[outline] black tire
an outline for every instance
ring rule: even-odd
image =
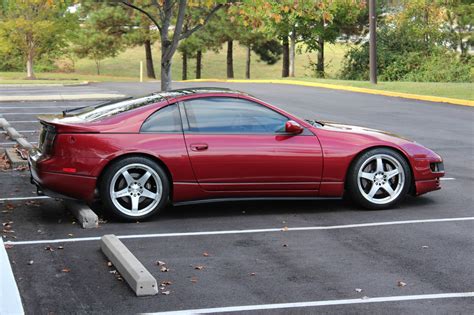
[[[104,172],[99,187],[99,191],[102,204],[107,211],[117,217],[129,221],[143,220],[157,214],[165,208],[169,200],[170,190],[170,182],[165,172],[161,166],[149,158],[137,156],[132,156],[121,159],[108,166]],[[117,193],[126,192],[127,194],[120,197],[112,198],[112,191]],[[149,175],[146,180],[144,174]],[[140,205],[144,206],[140,211]],[[128,175],[124,176],[125,170]],[[152,194],[156,194],[153,199]],[[134,203],[133,199],[138,201]],[[144,181],[143,185],[140,180]],[[110,189],[114,185],[113,190]],[[133,209],[135,205],[136,210]]]
[[[379,210],[393,207],[404,199],[410,189],[412,182],[411,168],[403,156],[398,152],[388,148],[376,148],[367,151],[356,158],[348,171],[347,178],[347,188],[349,197],[357,204],[369,210]],[[379,158],[382,162],[382,171],[379,167]],[[391,177],[397,170],[399,170],[398,174]],[[375,194],[370,194],[375,190]]]

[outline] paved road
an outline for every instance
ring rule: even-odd
[[[44,249],[48,244],[16,245],[8,251],[27,313],[107,313],[122,314],[216,307],[345,299],[463,292],[473,292],[474,221],[432,222],[326,230],[275,232],[239,234],[143,238],[123,241],[160,282],[170,280],[170,294],[144,298],[136,298],[130,289],[111,274],[96,241],[50,244],[57,249],[53,252]],[[262,84],[212,84],[212,86],[227,86],[248,92],[303,117],[352,123],[388,130],[413,139],[435,150],[445,158],[447,177],[456,179],[442,182],[443,190],[417,198],[409,198],[397,208],[384,211],[361,211],[346,201],[306,202],[251,202],[225,203],[169,208],[161,217],[145,222],[126,224],[104,217],[108,221],[95,230],[81,230],[59,202],[50,200],[11,202],[2,206],[1,222],[12,220],[14,233],[6,233],[6,240],[49,240],[61,238],[79,238],[113,233],[123,235],[176,232],[196,232],[294,227],[333,226],[381,222],[473,217],[474,167],[474,110],[466,107],[430,103],[305,87]],[[267,313],[301,312],[388,313],[472,313],[474,302],[472,298],[408,301],[276,310]],[[9,171],[0,173],[0,198],[33,196],[33,189],[25,172]],[[87,103],[73,102],[66,104],[58,103],[28,103],[0,105],[17,109],[1,109],[0,114],[12,121],[33,121],[35,115],[27,113],[36,105],[35,111],[55,112],[66,105],[73,106]],[[157,90],[158,84],[133,84],[111,83],[93,85],[102,89],[132,95],[139,95]],[[165,261],[171,270],[163,274],[154,263],[158,260]],[[38,129],[34,123],[11,123],[18,129]],[[204,270],[193,269],[197,265],[204,265]],[[192,83],[175,87],[204,85]],[[407,286],[397,286],[398,281],[406,282]],[[69,267],[70,273],[60,272]]]

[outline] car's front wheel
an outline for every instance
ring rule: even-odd
[[[396,151],[386,148],[378,148],[367,151],[357,158],[350,169],[347,177],[349,194],[356,203],[368,209],[385,209],[393,206],[402,200],[406,195],[410,188],[411,180],[411,174],[410,167],[404,158]]]
[[[160,166],[152,160],[144,157],[129,157],[118,161],[111,165],[104,173],[100,185],[100,193],[103,204],[108,210],[118,217],[129,220],[139,220],[147,218],[155,214],[165,207],[169,196],[169,183],[166,174]]]

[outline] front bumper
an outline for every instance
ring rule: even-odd
[[[440,183],[440,179],[439,178],[435,178],[435,179],[426,180],[416,181],[415,182],[416,195],[419,195],[424,194],[428,192],[437,190],[441,189]]]
[[[41,169],[41,162],[40,155],[31,154],[28,158],[28,162],[31,176],[31,183],[36,186],[39,194],[44,194],[55,198],[70,199],[77,199],[87,201],[93,201],[97,178],[93,177],[45,171]]]

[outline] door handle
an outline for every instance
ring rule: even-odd
[[[190,147],[192,151],[203,151],[208,149],[208,144],[202,143],[198,143],[200,144],[191,144]]]

